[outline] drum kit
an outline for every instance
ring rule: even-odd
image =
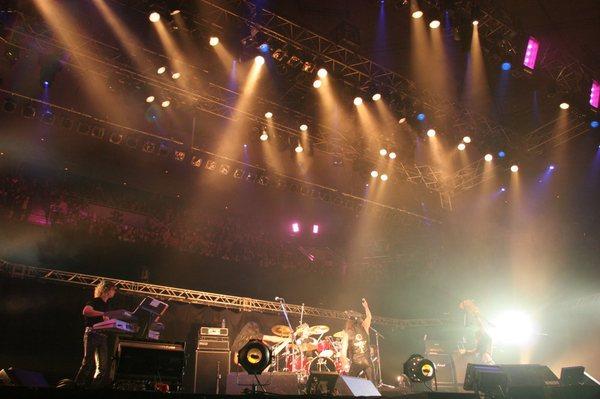
[[[341,330],[332,335],[326,335],[330,330],[329,326],[323,325],[310,326],[304,322],[294,330],[284,325],[276,325],[271,328],[273,334],[285,339],[285,346],[280,346],[273,350],[274,359],[273,370],[277,371],[298,373],[300,378],[306,377],[312,372],[336,372],[342,374],[348,373],[349,363],[342,351],[342,339],[345,333]]]

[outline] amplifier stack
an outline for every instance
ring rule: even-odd
[[[224,394],[226,390],[226,382],[230,369],[230,350],[228,328],[201,327],[199,332],[198,341],[195,357],[194,388],[194,393],[211,394]]]

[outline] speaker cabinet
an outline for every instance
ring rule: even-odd
[[[340,375],[336,383],[335,388],[336,391],[339,396],[370,397],[381,396],[381,394],[370,380],[362,378]]]
[[[456,374],[453,360],[451,355],[447,354],[437,354],[431,353],[426,357],[434,363],[437,381],[438,384],[447,385],[452,385],[456,384]]]
[[[230,351],[212,351],[196,350],[195,359],[194,384],[193,393],[212,394],[225,394],[227,383],[226,379],[229,373],[230,367]]]
[[[275,373],[265,372],[257,376],[265,391],[271,394],[288,395],[299,395],[298,377],[296,373],[279,372]],[[228,374],[227,381],[227,389],[226,393],[229,395],[242,395],[251,390],[253,385],[257,385],[257,381],[254,375],[249,375],[244,372],[234,372]],[[258,393],[262,392],[262,387],[256,387]]]

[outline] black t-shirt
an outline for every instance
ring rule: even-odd
[[[364,330],[363,326],[359,324],[352,329],[348,331],[348,338],[349,358],[352,363],[369,365],[370,363],[370,338],[368,333]]]
[[[86,302],[86,306],[92,306],[93,310],[98,311],[105,312],[109,310],[108,303],[103,301],[102,299],[98,297]],[[95,324],[103,321],[103,318],[101,316],[97,317],[90,317],[84,316],[84,327],[91,327]]]

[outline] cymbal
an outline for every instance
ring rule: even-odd
[[[313,351],[317,349],[317,342],[315,338],[309,337],[311,338],[304,339],[298,346],[299,350],[303,352]]]
[[[338,338],[340,339],[344,337],[345,333],[342,329],[341,331],[339,331],[333,334],[333,337]]]
[[[329,326],[323,325],[317,325],[310,327],[310,335],[320,335],[326,333],[330,330]]]
[[[308,324],[307,323],[303,323],[296,328],[295,333],[296,335],[300,335],[304,333],[305,332],[310,331],[310,328]]]
[[[276,325],[271,328],[272,333],[278,336],[283,337],[288,337],[292,332],[292,331],[289,326],[281,325]]]

